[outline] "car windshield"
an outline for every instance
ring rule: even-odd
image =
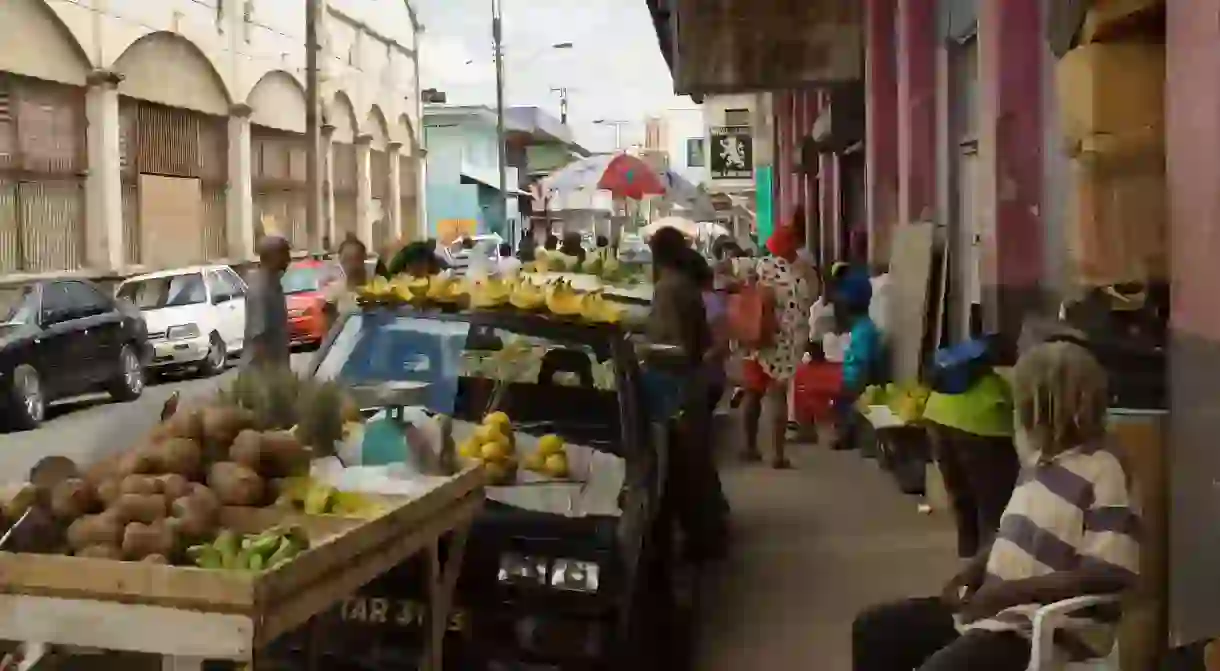
[[[309,266],[293,266],[288,268],[281,279],[282,292],[287,295],[318,291],[331,274],[325,267],[317,265]]]
[[[391,382],[427,382],[425,406],[428,411],[448,415],[459,421],[478,422],[485,414],[498,410],[509,414],[517,430],[538,436],[554,432],[567,440],[617,454],[622,441],[617,378],[607,339],[602,347],[557,336],[543,324],[511,329],[388,311],[375,311],[350,316],[320,361],[315,375],[321,379],[335,379],[356,387]]]
[[[0,325],[26,325],[35,324],[38,314],[37,295],[33,286],[26,286],[13,300],[4,306],[4,316],[0,321]]]
[[[202,273],[190,273],[128,281],[122,284],[118,292],[118,296],[129,301],[141,310],[146,310],[199,304],[207,302],[207,295]]]

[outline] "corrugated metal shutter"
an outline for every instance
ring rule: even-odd
[[[0,73],[0,273],[75,270],[82,266],[84,258],[84,194],[85,144],[84,91],[77,88]]]
[[[357,230],[356,148],[352,145],[335,143],[332,149],[334,159],[333,186],[335,217],[335,245],[349,234],[355,234]]]
[[[175,220],[177,226],[188,228],[174,233],[199,241],[199,250],[205,256],[197,261],[228,257],[227,220],[228,141],[226,120],[185,109],[173,108],[143,101],[123,99],[120,109],[120,159],[123,177],[125,247],[132,263],[149,262],[139,242],[143,238],[139,184],[140,174],[198,179],[201,199],[199,219],[183,218]]]
[[[306,139],[301,135],[256,126],[253,131],[255,174],[254,182],[256,217],[260,222],[263,215],[273,217],[281,234],[288,238],[295,249],[309,249],[310,237],[307,230],[306,211],[308,194],[306,179]]]

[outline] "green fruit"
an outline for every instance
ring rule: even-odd
[[[254,571],[262,571],[266,563],[263,556],[259,554],[254,554],[249,558],[248,569]]]
[[[198,567],[208,569],[218,569],[223,567],[223,559],[218,549],[211,545],[197,545],[187,549],[187,555]]]
[[[226,529],[220,532],[213,544],[215,550],[220,559],[223,568],[238,568],[237,559],[241,551],[240,545],[241,541],[235,532]]]
[[[306,496],[304,504],[304,510],[306,514],[315,515],[319,515],[327,513],[336,492],[335,488],[325,485],[315,485],[309,491]]]

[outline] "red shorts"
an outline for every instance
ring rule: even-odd
[[[747,359],[742,362],[742,380],[744,388],[748,391],[759,394],[765,393],[773,386],[777,383],[763,368],[756,360],[751,359]]]

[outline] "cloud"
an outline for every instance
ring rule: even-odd
[[[644,0],[503,0],[506,98],[509,105],[536,105],[558,114],[559,96],[550,89],[566,86],[570,95],[570,123],[578,140],[593,149],[612,149],[615,133],[612,127],[592,124],[593,120],[604,119],[630,122],[620,131],[625,145],[642,139],[644,118],[670,109],[693,107],[689,98],[673,96],[671,77],[660,52]],[[417,9],[427,29],[421,47],[421,68],[424,86],[446,90],[452,103],[495,105],[495,76],[491,44],[490,0],[418,0]],[[552,44],[571,42],[573,49],[554,50]]]

